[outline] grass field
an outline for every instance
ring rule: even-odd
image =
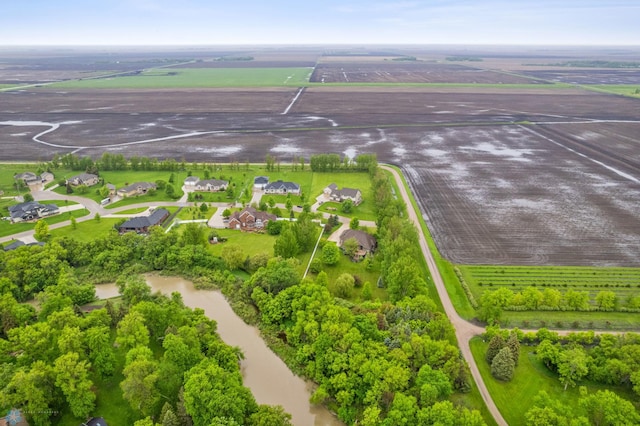
[[[220,256],[224,250],[225,246],[231,245],[231,244],[240,246],[244,251],[247,256],[252,256],[259,253],[266,253],[272,256],[273,254],[273,247],[276,237],[266,234],[259,234],[227,229],[217,229],[219,236],[228,238],[227,242],[211,245],[209,247],[211,252],[216,256]]]
[[[602,92],[611,93],[640,98],[640,85],[585,85],[584,87],[588,89]]]
[[[68,81],[51,85],[52,88],[92,88],[100,89],[133,88],[186,88],[209,87],[251,87],[298,86],[307,84],[313,68],[173,68],[169,69],[151,69],[143,72],[139,75]]]
[[[542,390],[546,391],[552,399],[557,400],[564,404],[574,407],[579,396],[578,386],[569,388],[565,391],[556,374],[548,370],[537,358],[533,352],[535,347],[521,346],[519,364],[516,368],[513,380],[509,382],[504,382],[494,379],[490,372],[490,366],[485,359],[486,350],[488,345],[478,336],[469,341],[472,352],[485,383],[492,397],[508,424],[513,425],[526,424],[524,413],[533,406],[533,398]],[[604,389],[609,389],[614,391],[624,398],[633,401],[637,398],[630,389],[618,387],[611,387],[585,381],[577,384],[587,386],[589,393]]]
[[[108,235],[112,231],[114,230],[113,225],[122,219],[114,219],[102,218],[99,223],[94,220],[89,220],[77,223],[76,229],[72,229],[71,225],[56,229],[51,230],[51,237],[62,237],[67,236],[83,242],[89,242],[101,237]]]
[[[8,236],[14,234],[31,230],[35,228],[36,222],[26,222],[12,223],[4,220],[0,222],[0,237]],[[80,209],[48,217],[43,219],[47,224],[51,225],[69,220],[73,217],[79,218],[87,215],[88,211],[85,209]],[[51,231],[52,236],[55,229]]]

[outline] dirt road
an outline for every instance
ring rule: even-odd
[[[421,227],[418,214],[412,206],[410,199],[405,186],[400,176],[396,170],[387,166],[381,165],[380,167],[392,173],[402,196],[407,206],[407,210],[410,218],[418,230],[420,245],[445,312],[454,326],[459,347],[463,356],[469,365],[471,373],[475,381],[488,409],[498,424],[506,426],[507,424],[492,399],[485,384],[470,350],[469,341],[471,338],[484,332],[483,328],[472,324],[460,317],[453,306],[431,252],[428,247],[427,242]]]

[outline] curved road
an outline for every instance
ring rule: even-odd
[[[460,317],[456,311],[449,296],[432,254],[428,247],[426,239],[422,230],[418,215],[413,206],[403,181],[396,170],[388,166],[380,165],[381,168],[392,173],[395,179],[400,192],[407,206],[409,217],[416,227],[418,231],[420,246],[429,269],[438,294],[440,298],[446,314],[454,326],[458,345],[464,358],[468,364],[472,375],[487,407],[494,418],[498,425],[507,426],[506,422],[492,399],[480,373],[477,365],[474,359],[469,345],[469,341],[472,337],[484,333],[484,328],[474,325]]]

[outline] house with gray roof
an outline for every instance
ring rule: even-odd
[[[188,176],[184,181],[184,186],[189,187],[194,187],[199,180],[199,177],[197,176]]]
[[[254,179],[254,189],[257,190],[263,190],[265,186],[269,183],[269,177],[265,176],[256,176]]]
[[[347,229],[339,236],[339,247],[343,247],[345,242],[350,239],[355,239],[358,244],[358,250],[354,253],[353,260],[357,261],[363,259],[368,254],[374,252],[377,247],[377,241],[375,237],[361,230]]]
[[[264,192],[270,194],[292,194],[296,195],[300,194],[300,187],[297,183],[283,181],[279,180],[268,184],[264,186]]]
[[[77,186],[82,185],[91,186],[95,185],[99,182],[99,178],[97,175],[89,173],[82,173],[67,179],[67,184],[73,186]]]
[[[195,191],[200,191],[213,192],[224,191],[227,189],[229,182],[224,180],[214,179],[210,179],[206,180],[200,180],[196,183],[194,187]]]
[[[31,172],[22,172],[24,173],[19,173],[15,175],[14,174],[14,179],[23,181],[26,185],[33,183],[40,182],[41,179],[35,173]]]
[[[342,202],[348,199],[352,201],[355,205],[359,205],[362,201],[362,195],[360,189],[347,188],[339,189],[335,183],[332,183],[323,190],[324,195],[327,200],[337,202]]]
[[[145,216],[134,217],[128,220],[118,227],[120,234],[127,232],[148,233],[150,227],[160,225],[168,218],[170,214],[166,209],[158,208],[149,215]]]
[[[9,206],[10,219],[12,223],[36,220],[59,213],[59,209],[57,205],[53,204],[41,204],[35,201],[31,201]]]
[[[134,196],[147,194],[146,193],[150,190],[158,188],[155,183],[147,182],[137,182],[132,184],[128,185],[117,190],[117,195],[118,195],[124,198]]]

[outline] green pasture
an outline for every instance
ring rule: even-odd
[[[144,88],[154,89],[159,88],[187,88],[210,87],[223,87],[298,86],[307,84],[313,68],[163,68],[161,69],[150,69],[134,76],[119,76],[68,81],[52,84],[51,87],[56,89],[61,88],[129,89]]]
[[[491,375],[490,366],[485,359],[488,344],[479,337],[475,337],[469,342],[472,352],[485,383],[494,401],[508,424],[513,425],[526,424],[524,415],[533,405],[533,400],[539,391],[546,391],[552,399],[573,407],[580,396],[578,386],[585,385],[590,393],[606,389],[614,391],[624,398],[633,401],[637,398],[629,388],[607,386],[587,381],[579,382],[577,387],[570,387],[565,391],[556,374],[550,371],[539,361],[534,353],[536,347],[521,346],[519,364],[516,368],[513,379],[509,382],[504,382],[497,380]]]
[[[640,295],[640,268],[590,267],[534,266],[510,266],[460,265],[459,268],[472,293],[478,300],[481,296],[483,291],[505,287],[517,292],[531,286],[535,287],[542,291],[546,288],[554,288],[563,293],[569,290],[588,291],[592,300],[599,291],[610,291],[615,292],[622,304],[630,295]]]
[[[584,88],[591,90],[622,95],[636,97],[640,98],[640,85],[585,85]]]

